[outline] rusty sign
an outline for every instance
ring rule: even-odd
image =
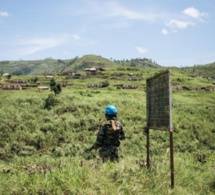
[[[169,139],[170,137],[170,158],[171,180],[171,186],[173,189],[174,185],[174,160],[173,143],[173,139],[172,116],[172,95],[171,78],[171,74],[170,70],[166,70],[166,71],[161,72],[154,75],[153,77],[147,78],[146,83],[146,88],[147,116],[146,139],[147,145],[146,143],[147,149],[147,166],[149,169],[150,165],[150,144],[149,139],[150,137],[149,130],[152,129],[169,130],[170,134]]]
[[[155,129],[168,130],[172,131],[172,110],[171,106],[172,98],[172,90],[171,85],[170,70],[167,70],[162,72],[158,73],[151,77],[146,79],[146,89],[147,95],[146,93],[147,111],[147,127],[150,129]]]

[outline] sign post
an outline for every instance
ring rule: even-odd
[[[149,169],[150,165],[150,159],[149,155],[150,155],[149,131],[150,129],[161,130],[169,131],[170,133],[170,158],[171,180],[171,186],[173,189],[174,185],[174,172],[173,141],[173,137],[172,114],[172,98],[171,75],[171,70],[167,70],[162,72],[158,73],[151,77],[146,79],[146,97],[147,119],[147,125],[146,129],[147,141],[146,139],[147,145],[147,166]]]

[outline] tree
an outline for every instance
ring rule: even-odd
[[[8,79],[9,79],[13,76],[10,74],[9,74],[5,77]]]
[[[55,95],[60,93],[62,91],[61,86],[60,84],[56,84],[53,88],[53,90],[55,94]]]
[[[56,82],[54,78],[53,77],[50,81],[50,87],[52,91],[55,85],[56,87]]]
[[[35,77],[33,80],[34,84],[35,83],[38,81],[38,77]]]
[[[50,82],[50,87],[53,92],[54,90],[55,95],[58,94],[60,94],[61,90],[62,92],[61,86],[59,83],[58,85],[53,77]]]

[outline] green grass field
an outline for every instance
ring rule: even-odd
[[[67,81],[68,85],[59,95],[54,95],[53,91],[41,91],[36,88],[30,88],[18,91],[0,90],[0,194],[27,194],[93,194],[142,194],[188,194],[215,194],[215,112],[215,92],[202,90],[198,91],[189,91],[185,90],[179,91],[173,90],[172,96],[174,143],[175,184],[174,190],[170,186],[170,169],[169,132],[156,130],[150,130],[150,149],[151,167],[148,171],[145,165],[146,157],[146,137],[144,130],[146,123],[146,104],[145,79],[162,70],[163,69],[141,69],[132,72],[138,77],[142,77],[142,81],[126,81],[129,71],[125,69],[112,68],[100,76],[92,76],[83,80],[73,79],[68,79],[59,76],[55,77],[56,82]],[[85,149],[90,147],[94,143],[99,125],[99,121],[105,119],[104,112],[105,107],[110,104],[116,105],[118,109],[118,117],[125,129],[127,138],[122,142],[119,153],[120,157],[120,163],[102,163],[96,150],[89,153],[84,153]],[[193,78],[176,69],[172,69],[172,84],[184,86],[213,86],[210,80],[203,78]],[[108,80],[109,86],[102,88],[87,88],[88,83],[101,83]],[[124,84],[138,84],[138,89],[117,89],[117,86]],[[49,81],[42,76],[38,76],[38,82],[48,85]],[[125,76],[119,77],[113,76],[113,72],[123,72]],[[35,76],[15,76],[10,79],[20,78],[27,79]],[[48,101],[49,109],[45,109]],[[1,83],[5,83],[2,78]]]

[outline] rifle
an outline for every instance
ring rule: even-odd
[[[92,151],[94,149],[95,149],[94,145],[89,148],[85,149],[85,152],[88,153]]]
[[[85,149],[82,155],[82,157],[86,158],[84,159],[89,159],[90,158],[92,154],[91,152],[94,148],[95,150],[94,146],[94,145],[89,148]]]

